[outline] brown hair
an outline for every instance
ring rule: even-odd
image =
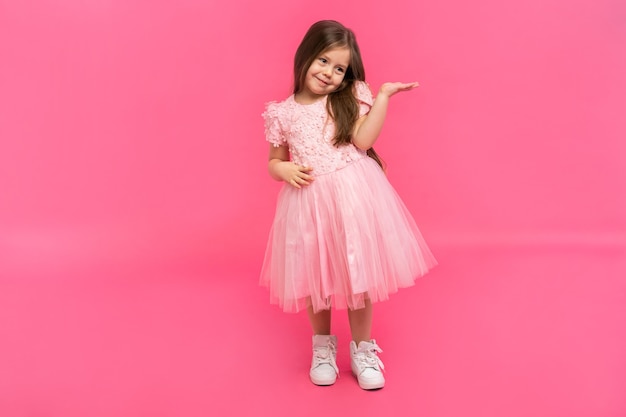
[[[352,130],[359,116],[359,104],[354,95],[354,82],[359,81],[365,81],[365,73],[359,48],[354,33],[337,21],[325,20],[314,23],[308,30],[296,51],[294,62],[294,94],[299,93],[304,85],[306,74],[313,61],[330,48],[345,47],[350,50],[350,62],[340,86],[334,91],[328,95],[327,108],[329,115],[333,118],[335,126],[335,133],[334,144],[339,146],[351,143]],[[371,157],[383,168],[382,161],[372,147],[366,153]]]

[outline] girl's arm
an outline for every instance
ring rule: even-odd
[[[275,146],[271,144],[270,145],[268,168],[271,177],[278,181],[284,181],[297,188],[301,188],[308,185],[313,181],[313,177],[307,173],[311,171],[313,168],[300,166],[294,163],[289,160],[289,148],[286,146]]]
[[[408,91],[419,86],[418,82],[413,83],[386,83],[382,85],[376,98],[368,114],[363,116],[357,120],[353,129],[352,142],[358,148],[364,150],[370,149],[374,144],[378,137],[383,126],[386,115],[390,97],[395,94],[402,91]]]

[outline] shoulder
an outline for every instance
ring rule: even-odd
[[[265,110],[262,114],[263,120],[264,118],[266,140],[276,147],[286,145],[285,131],[288,130],[290,115],[293,111],[290,104],[290,97],[280,102],[274,101],[265,103]]]
[[[357,100],[370,105],[373,103],[373,96],[370,88],[368,84],[364,81],[356,81],[354,84],[354,94]]]
[[[370,88],[368,83],[364,81],[358,80],[354,82],[354,88],[356,92],[361,91],[370,91]]]
[[[266,120],[271,119],[275,119],[280,120],[292,110],[292,106],[293,96],[291,96],[286,99],[281,101],[271,101],[265,103],[265,109],[262,115]]]
[[[293,95],[281,101],[271,101],[267,102],[264,104],[265,110],[265,112],[275,112],[288,108],[289,104],[289,103],[292,99]]]

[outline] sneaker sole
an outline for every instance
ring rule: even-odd
[[[380,382],[376,383],[371,383],[363,382],[359,379],[357,374],[354,369],[352,369],[352,373],[353,375],[356,379],[360,387],[361,388],[365,390],[375,390],[382,389],[385,385],[385,381]]]
[[[310,377],[311,381],[314,385],[321,386],[328,386],[332,385],[336,382],[336,378],[333,380],[315,380],[314,378]]]

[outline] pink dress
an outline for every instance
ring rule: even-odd
[[[300,165],[312,167],[315,180],[309,186],[298,189],[285,184],[279,193],[275,217],[269,238],[261,274],[261,284],[269,288],[271,302],[280,305],[286,312],[296,312],[312,305],[315,312],[332,307],[355,309],[362,308],[367,298],[374,302],[385,300],[400,288],[413,285],[415,281],[437,263],[427,246],[412,217],[376,162],[352,144],[337,147],[333,145],[334,126],[326,111],[326,98],[309,105],[297,104],[293,95],[283,101],[268,103],[264,114],[266,139],[275,146],[289,146],[292,161]],[[373,102],[369,87],[363,82],[357,82],[355,88],[361,115],[367,114]]]

